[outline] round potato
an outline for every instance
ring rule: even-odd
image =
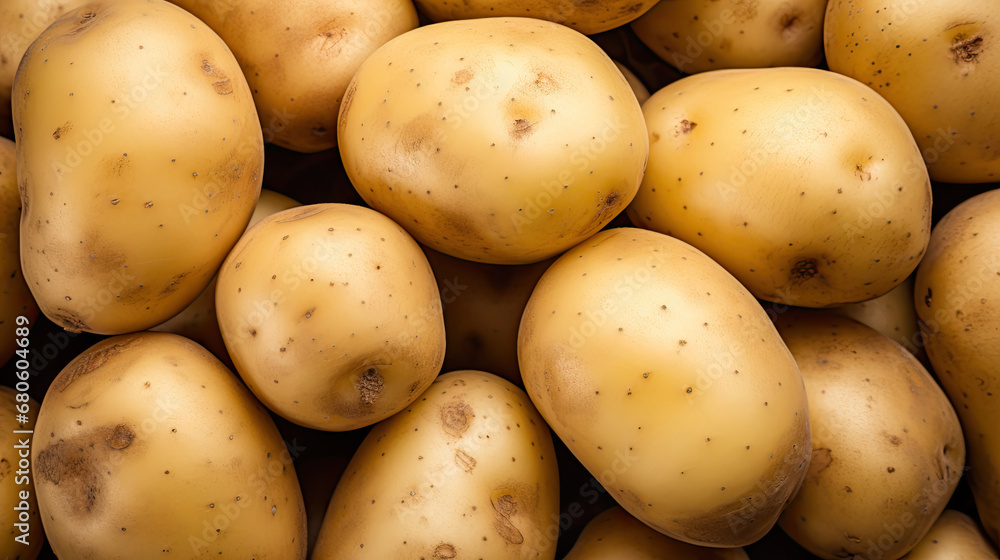
[[[966,200],[951,211],[936,224],[928,251],[917,272],[914,297],[928,356],[941,384],[956,408],[966,435],[970,468],[967,477],[975,499],[979,516],[988,536],[1000,547],[1000,405],[1000,316],[1000,190],[992,190]]]
[[[69,13],[50,26],[27,50],[15,80],[13,106],[17,138],[18,176],[23,207],[20,243],[24,275],[44,315],[68,330],[115,334],[147,329],[177,314],[202,292],[246,225],[259,195],[263,165],[263,141],[250,90],[228,47],[212,30],[184,10],[161,0],[101,0]]]
[[[823,53],[823,22],[826,0],[765,0],[720,2],[716,0],[668,0],[660,2],[630,25],[639,39],[662,59],[679,70],[690,74],[717,69],[791,66],[815,66],[821,61]]]
[[[1000,560],[998,554],[975,521],[967,515],[959,511],[949,509],[944,511],[921,542],[905,556],[903,560]]]
[[[862,84],[833,72],[804,68],[715,70],[685,78],[658,91],[643,106],[651,141],[649,165],[640,190],[627,212],[634,225],[666,233],[696,246],[725,267],[758,298],[787,305],[825,307],[871,299],[892,290],[916,268],[930,237],[931,189],[928,174],[908,128],[891,106]]]
[[[797,366],[760,305],[738,281],[700,251],[676,239],[648,230],[624,228],[603,231],[563,255],[546,271],[532,293],[520,325],[518,353],[525,388],[546,421],[576,457],[622,507],[645,524],[670,537],[693,544],[716,547],[737,547],[752,543],[768,532],[806,475],[810,454],[810,431],[805,390]]]
[[[599,515],[589,522],[564,560],[604,560],[612,558],[620,558],[634,560],[750,560],[743,548],[729,548],[725,549],[700,547],[672,539],[653,530],[637,520],[620,507],[613,507]]]
[[[962,475],[965,459],[965,443],[957,415],[940,387],[910,352],[884,335],[849,318],[800,311],[779,317],[777,327],[800,367],[808,396],[810,421],[813,429],[812,456],[807,479],[779,520],[781,528],[800,545],[821,558],[832,560],[850,557],[895,560],[906,554],[922,539],[948,503]]]
[[[444,358],[445,335],[440,298],[433,273],[419,246],[401,227],[376,211],[355,205],[319,204],[295,208],[271,215],[247,231],[220,269],[216,290],[216,306],[220,329],[231,359],[248,387],[270,409],[293,422],[315,429],[339,431],[364,427],[397,413],[420,395],[439,373]]]
[[[306,523],[301,491],[278,430],[264,408],[215,357],[198,344],[174,334],[146,333],[107,338],[84,352],[63,369],[50,386],[38,416],[32,453],[39,510],[52,549],[61,560],[162,558],[168,555],[189,558],[306,559]]]
[[[498,264],[521,264],[542,261],[577,244],[605,226],[632,200],[641,180],[649,144],[639,104],[627,81],[609,57],[590,39],[562,25],[529,18],[484,18],[426,25],[391,40],[366,59],[355,76],[342,104],[339,125],[339,148],[349,178],[365,202],[402,224],[420,243],[458,258]]]
[[[30,459],[31,440],[35,439],[30,432],[34,429],[40,404],[35,401],[7,386],[0,386],[0,503],[5,504],[0,510],[0,523],[3,528],[3,539],[0,543],[0,558],[12,560],[35,560],[41,552],[45,538],[39,515]],[[19,414],[27,415],[27,422],[20,422]],[[15,433],[14,430],[24,430],[28,433]]]
[[[217,0],[170,0],[192,13],[216,31],[233,51],[252,90],[264,135],[264,140],[295,151],[311,153],[336,147],[338,110],[349,82],[363,60],[385,41],[418,26],[417,14],[411,0],[338,0],[334,2],[318,0],[243,0],[236,2],[221,2]]]
[[[351,460],[332,497],[312,556],[315,560],[414,558],[438,559],[459,558],[487,558],[491,560],[554,559],[558,523],[559,491],[558,471],[550,432],[525,394],[505,380],[483,371],[456,371],[439,376],[418,402],[374,427]]]
[[[831,0],[827,7],[824,31],[826,59],[830,69],[861,81],[889,101],[907,123],[919,146],[932,178],[937,181],[960,183],[981,183],[1000,181],[1000,101],[996,93],[1000,88],[1000,57],[994,56],[993,42],[1000,33],[1000,3],[990,0],[951,0],[944,2],[861,0]]]
[[[518,16],[542,19],[565,25],[587,35],[603,32],[625,25],[649,10],[660,0],[603,0],[599,2],[572,0],[464,0],[460,2],[445,0],[414,0],[421,11],[434,21],[507,16]]]
[[[39,310],[22,274],[20,256],[19,235],[21,212],[21,205],[16,176],[16,164],[15,143],[0,136],[0,365],[4,364],[13,354],[16,348],[16,341],[17,316],[25,316],[32,324],[37,317]]]

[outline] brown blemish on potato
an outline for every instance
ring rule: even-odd
[[[820,481],[820,473],[824,470],[829,467],[832,462],[831,450],[828,448],[821,448],[813,450],[808,474],[806,478],[807,482],[818,485]]]
[[[51,316],[52,320],[68,332],[79,333],[89,329],[89,327],[82,318],[79,317],[74,311],[58,308]]]
[[[787,41],[791,41],[799,36],[804,26],[804,23],[798,14],[786,13],[780,17],[779,22],[782,38]]]
[[[451,544],[447,543],[443,543],[438,545],[435,549],[433,555],[433,559],[451,559],[456,557],[457,553],[455,547]]]
[[[460,449],[456,450],[454,459],[457,466],[465,472],[468,473],[472,473],[477,464],[477,460],[466,452],[463,450]]]
[[[536,78],[533,83],[536,88],[544,94],[552,93],[560,89],[560,85],[552,76],[545,72],[536,72]]]
[[[92,28],[104,17],[98,19],[98,14],[92,10],[87,10],[77,18],[72,29],[66,33],[66,36],[73,36],[81,34]]]
[[[490,500],[495,511],[494,528],[499,535],[507,542],[511,544],[521,544],[523,541],[523,536],[519,530],[513,524],[509,518],[517,514],[517,503],[510,494],[506,494]]]
[[[80,377],[101,367],[115,356],[140,344],[142,340],[138,337],[127,337],[119,343],[104,346],[98,349],[89,350],[74,359],[57,377],[53,382],[52,389],[62,392]]]
[[[201,61],[201,69],[204,75],[214,79],[211,84],[216,93],[220,95],[227,95],[232,93],[233,89],[231,81],[222,70],[212,65],[206,58]]]
[[[61,487],[59,493],[64,502],[71,506],[71,510],[91,512],[95,509],[100,491],[101,480],[93,465],[94,461],[88,449],[93,449],[93,444],[84,443],[83,438],[77,438],[69,442],[61,441],[48,447],[40,452],[35,463],[36,472],[42,480]]]
[[[817,260],[810,258],[808,259],[804,259],[796,262],[791,269],[790,276],[793,280],[805,280],[810,279],[818,274]]]
[[[58,140],[64,135],[68,133],[72,130],[73,126],[71,122],[67,122],[62,125],[56,128],[54,132],[52,133],[53,139]]]
[[[384,378],[375,367],[368,367],[359,377],[356,383],[356,386],[359,392],[361,402],[367,405],[373,404],[380,398],[384,385]]]
[[[697,123],[689,121],[688,119],[682,119],[676,128],[675,137],[682,134],[686,135],[690,133],[697,125]]]
[[[469,405],[463,402],[457,402],[444,405],[440,407],[440,416],[443,428],[446,433],[454,437],[461,437],[464,432],[468,429],[471,419],[474,418],[474,411]]]
[[[521,140],[531,135],[534,131],[532,123],[528,119],[518,118],[513,121],[509,131],[510,135],[516,140]]]
[[[468,69],[461,69],[455,73],[451,81],[457,85],[463,85],[469,82],[474,77],[474,73]]]
[[[977,35],[967,36],[962,32],[954,37],[951,49],[954,60],[956,64],[963,62],[970,63],[977,62],[978,57],[983,48],[983,38]]]
[[[338,129],[340,134],[343,134],[346,126],[348,113],[351,107],[356,90],[357,84],[355,80],[352,80],[344,94],[341,102],[340,115],[338,121]]]
[[[105,438],[105,443],[112,449],[120,450],[129,446],[132,442],[135,436],[135,434],[127,424],[120,424],[115,426]]]

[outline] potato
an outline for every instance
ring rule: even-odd
[[[201,346],[176,334],[144,333],[106,338],[68,364],[54,380],[45,397],[37,420],[32,455],[39,509],[52,550],[62,560],[99,558],[103,560],[165,557],[208,558],[304,559],[306,554],[306,524],[301,493],[291,462],[278,459],[287,455],[281,438],[267,412],[220,362]]]
[[[418,402],[374,427],[351,460],[331,499],[312,558],[316,560],[353,559],[425,558],[554,559],[558,530],[559,484],[555,453],[549,431],[525,394],[505,380],[483,371],[456,371],[439,376]]]
[[[634,225],[666,233],[694,245],[721,264],[760,299],[804,307],[828,307],[871,299],[892,290],[916,268],[930,237],[931,189],[926,169],[907,126],[889,104],[856,81],[831,72],[804,68],[718,70],[687,77],[658,91],[643,106],[651,141],[650,160],[640,191],[627,212]]]
[[[460,2],[445,0],[414,0],[421,11],[434,21],[507,16],[519,16],[537,18],[565,25],[587,35],[603,32],[625,25],[652,8],[660,0],[604,0],[599,2],[574,0],[464,0]]]
[[[732,548],[724,549],[700,547],[674,540],[654,531],[631,516],[619,506],[605,511],[589,522],[564,560],[605,560],[611,558],[634,560],[750,560],[743,548]]]
[[[765,0],[720,2],[716,0],[669,0],[660,2],[643,16],[632,22],[631,26],[640,40],[665,61],[679,70],[692,74],[716,69],[791,66],[816,66],[821,61],[823,53],[823,22],[826,0]]]
[[[810,431],[805,391],[796,365],[759,303],[731,275],[698,250],[674,238],[646,230],[623,228],[603,231],[561,256],[542,276],[530,298],[520,325],[518,355],[525,388],[543,417],[581,463],[628,512],[657,531],[683,542],[714,547],[739,547],[760,539],[771,527],[804,478],[810,455]]]
[[[23,207],[20,244],[24,276],[44,315],[69,331],[114,334],[147,329],[177,314],[200,294],[248,222],[259,194],[263,162],[263,141],[249,89],[233,56],[218,36],[190,14],[162,0],[102,0],[69,13],[49,27],[28,50],[15,80],[13,107],[17,139],[18,175]]]
[[[403,409],[421,394],[439,373],[444,357],[445,335],[440,298],[431,268],[416,242],[398,225],[379,213],[364,207],[343,204],[319,204],[295,208],[271,215],[247,231],[222,265],[216,289],[216,307],[222,336],[236,369],[252,391],[269,409],[299,425],[330,431],[352,430],[375,423]]]
[[[965,445],[959,421],[945,394],[919,362],[905,348],[871,328],[848,318],[804,313],[788,313],[778,318],[777,327],[800,367],[809,399],[809,415],[813,430],[812,456],[807,479],[779,520],[780,527],[800,545],[819,557],[831,560],[850,557],[889,560],[901,558],[921,540],[948,503],[962,475],[965,459]]]
[[[559,24],[527,18],[487,18],[426,25],[391,40],[366,59],[353,79],[340,110],[339,149],[349,178],[366,203],[400,223],[421,243],[457,258],[499,264],[522,264],[541,261],[573,246],[607,225],[632,199],[642,177],[648,142],[641,111],[630,86],[608,56],[591,40]]]
[[[27,402],[22,402],[27,395],[6,386],[0,386],[0,503],[5,504],[0,510],[0,523],[3,528],[3,538],[0,542],[0,558],[12,560],[35,560],[41,552],[45,539],[42,525],[39,519],[37,500],[31,470],[30,453],[32,433],[15,433],[15,429],[33,431],[40,404],[28,397]],[[17,415],[27,406],[28,422],[18,422]],[[22,395],[21,401],[17,400]]]
[[[333,2],[318,0],[242,0],[235,2],[221,2],[217,0],[170,0],[192,13],[216,31],[233,51],[252,90],[266,141],[295,151],[311,153],[336,147],[337,113],[349,82],[363,60],[386,41],[417,26],[417,14],[411,0],[340,0]]]
[[[992,55],[992,41],[1000,32],[1000,4],[992,0],[953,0],[945,2],[885,2],[873,0],[831,0],[827,8],[824,30],[826,60],[830,69],[861,81],[887,99],[907,123],[920,148],[932,180],[959,183],[980,183],[1000,180],[1000,130],[996,116],[1000,108],[996,93],[1000,88],[1000,59]]]
[[[978,525],[967,515],[959,511],[949,509],[944,511],[921,542],[905,556],[903,560],[996,560],[1000,558]]]
[[[443,369],[447,371],[463,369],[487,369],[516,385],[522,384],[517,361],[517,341],[519,324],[526,304],[536,283],[553,260],[548,260],[527,265],[509,266],[484,264],[458,259],[426,248],[425,253],[436,277],[441,295],[447,343]]]
[[[830,313],[851,318],[874,329],[903,346],[919,358],[924,357],[921,338],[913,296],[914,275],[911,275],[899,285],[883,295],[870,300],[845,305],[828,309]]]
[[[33,324],[38,314],[38,308],[24,279],[21,268],[19,242],[19,232],[21,212],[21,206],[16,177],[15,143],[0,136],[0,366],[12,357],[16,348],[15,341],[16,318],[23,315]]]
[[[918,270],[915,283],[915,301],[928,356],[940,382],[958,412],[966,437],[970,469],[967,474],[982,523],[993,542],[1000,546],[1000,389],[1000,272],[1000,190],[995,189],[968,199],[948,213],[935,227],[928,252]]]
[[[208,349],[228,366],[232,366],[220,331],[216,311],[215,294],[217,275],[193,302],[172,318],[148,330],[158,332],[171,332],[194,340]],[[264,218],[274,213],[301,205],[298,201],[279,193],[263,188],[247,228]]]

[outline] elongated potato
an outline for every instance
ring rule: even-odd
[[[458,371],[441,375],[416,403],[374,427],[351,460],[332,497],[312,557],[317,560],[415,558],[437,559],[460,558],[488,558],[492,560],[554,559],[558,522],[559,484],[555,453],[548,429],[525,394],[505,380],[483,371]]]
[[[116,334],[147,329],[177,314],[200,294],[246,226],[259,195],[263,165],[263,139],[250,91],[235,59],[223,41],[196,17],[162,0],[100,0],[66,14],[46,30],[27,51],[15,79],[13,105],[17,137],[18,175],[23,207],[20,244],[24,276],[44,315],[70,331]]]
[[[16,177],[16,159],[14,142],[0,136],[0,366],[10,358],[17,347],[15,343],[18,316],[24,316],[33,324],[39,311],[22,273],[20,258],[19,235],[21,212],[21,206]]]
[[[674,238],[646,230],[622,228],[603,231],[561,256],[542,276],[530,298],[520,325],[518,351],[522,377],[528,394],[557,435],[618,503],[642,522],[672,538],[703,546],[738,547],[754,542],[770,530],[806,475],[810,454],[810,433],[806,396],[797,366],[760,305],[732,276],[700,251]]]
[[[956,413],[941,388],[910,352],[884,335],[852,319],[817,313],[789,313],[778,318],[778,329],[800,367],[808,396],[813,431],[811,464],[805,483],[782,515],[779,526],[812,554],[831,560],[851,557],[884,560],[896,560],[911,550],[923,538],[948,503],[963,473],[966,447]]]
[[[293,467],[275,425],[265,410],[226,368],[203,347],[178,335],[149,332],[108,338],[85,351],[60,372],[46,394],[37,420],[32,455],[40,515],[53,550],[61,560],[160,558],[170,556],[189,558],[256,558],[260,560],[306,559],[306,524],[302,497]]]

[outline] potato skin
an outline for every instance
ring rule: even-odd
[[[931,221],[931,189],[927,171],[908,128],[891,106],[859,82],[832,72],[807,68],[717,70],[686,77],[656,92],[643,106],[651,143],[649,164],[641,187],[627,214],[634,225],[673,235],[701,249],[727,269],[759,298],[788,305],[824,307],[867,300],[884,294],[903,281],[916,267],[929,241]]]
[[[917,271],[914,297],[928,356],[940,382],[959,415],[968,445],[968,480],[976,501],[979,517],[989,537],[1000,547],[1000,398],[1000,296],[1000,190],[992,190],[966,200],[951,211],[935,225],[928,252]]]
[[[682,71],[690,74],[718,69],[799,66],[814,67],[821,61],[823,52],[823,22],[826,0],[759,0],[752,2],[720,2],[716,0],[669,0],[660,2],[644,15],[631,23],[632,28],[640,39],[664,61]]]
[[[518,355],[525,387],[542,416],[583,465],[631,515],[667,536],[701,546],[738,547],[757,541],[771,528],[807,473],[811,440],[806,397],[797,366],[758,302],[726,271],[698,250],[674,238],[646,230],[622,228],[603,231],[560,257],[541,277],[527,305],[519,330]]]
[[[948,509],[944,511],[921,542],[905,556],[903,560],[996,560],[1000,558],[988,539],[973,519],[960,511]]]
[[[219,37],[191,14],[162,0],[95,1],[60,18],[29,47],[15,80],[13,103],[19,185],[23,207],[20,243],[25,278],[43,313],[66,330],[115,335],[149,328],[177,314],[201,293],[248,222],[259,194],[263,165],[263,142],[250,91],[235,59]]]
[[[0,137],[0,366],[10,359],[16,349],[16,320],[18,316],[27,316],[29,323],[33,323],[40,312],[22,274],[20,256],[19,237],[21,206],[16,177],[16,162],[15,145],[13,141]]]
[[[607,31],[627,24],[651,9],[660,0],[603,0],[599,2],[582,2],[578,0],[464,0],[460,3],[447,0],[414,0],[421,12],[437,22],[448,20],[511,16],[530,17],[555,22],[572,28],[581,33],[589,35]]]
[[[871,327],[900,344],[920,359],[926,362],[926,356],[922,346],[923,342],[921,337],[913,295],[915,275],[911,275],[903,282],[885,294],[873,299],[832,308],[827,311],[833,314],[848,317]]]
[[[526,395],[501,377],[478,371],[460,371],[441,374],[419,400],[396,415],[374,426],[352,459],[332,496],[312,558],[319,560],[348,559],[428,558],[553,559],[558,528],[559,484],[555,453],[549,431]]]
[[[319,204],[299,207],[271,215],[247,231],[220,268],[216,290],[216,307],[222,336],[235,367],[254,394],[270,409],[293,422],[315,429],[341,431],[367,426],[400,411],[420,395],[439,373],[445,351],[445,335],[440,298],[432,270],[416,242],[394,221],[368,208],[344,204]]]
[[[23,404],[16,401],[17,392],[6,386],[0,386],[0,503],[5,504],[0,510],[0,522],[3,538],[0,542],[0,558],[15,560],[35,560],[42,550],[45,537],[39,514],[33,479],[29,473],[27,484],[22,480],[23,474],[19,474],[21,457],[17,448],[22,442],[19,438],[35,439],[32,435],[14,434],[13,430],[31,430],[35,428],[39,405],[33,398],[28,400],[28,422],[23,424],[15,422],[18,411],[16,407]],[[28,492],[27,509],[29,520],[28,547],[13,539],[23,534],[13,524],[22,522],[18,518],[20,511],[13,509],[21,506],[21,494],[24,490]]]
[[[965,444],[958,417],[941,388],[908,350],[873,329],[848,318],[808,312],[789,312],[776,320],[780,332],[800,367],[808,395],[813,433],[811,462],[807,479],[780,519],[780,527],[795,541],[817,556],[832,560],[851,556],[882,560],[897,560],[918,544],[946,506],[961,477],[965,463]]]
[[[334,2],[318,0],[242,0],[235,2],[221,2],[217,0],[170,0],[204,21],[225,40],[238,60],[252,90],[266,141],[297,152],[312,153],[336,147],[337,117],[342,98],[352,77],[363,60],[386,41],[417,26],[417,14],[411,0],[338,0]]]
[[[363,63],[349,86],[339,119],[339,148],[349,179],[366,203],[397,221],[422,244],[455,257],[494,264],[524,264],[541,261],[562,252],[606,226],[632,200],[641,180],[649,144],[636,96],[611,59],[590,39],[564,26],[541,20],[525,18],[483,18],[424,25],[384,44]]]
[[[266,411],[222,364],[200,345],[174,334],[149,332],[108,338],[82,353],[61,371],[47,392],[38,417],[32,455],[41,518],[53,550],[62,560],[158,558],[167,550],[185,558],[253,557],[261,559],[304,559],[306,554],[306,522],[300,489],[281,437]]]
[[[610,558],[621,558],[629,560],[750,560],[743,548],[724,549],[700,547],[672,539],[653,530],[637,520],[620,507],[613,507],[600,514],[589,522],[580,535],[573,547],[563,560],[604,560]]]
[[[996,94],[1000,87],[1000,58],[995,55],[996,39],[1000,34],[1000,4],[991,0],[951,0],[944,2],[885,2],[873,0],[831,0],[827,7],[824,29],[826,59],[830,69],[861,81],[889,101],[907,123],[922,153],[932,180],[954,183],[986,183],[1000,180],[1000,103]]]

